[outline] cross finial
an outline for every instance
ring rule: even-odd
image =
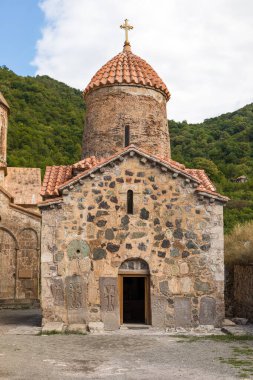
[[[130,48],[130,43],[128,37],[128,31],[132,29],[133,29],[133,25],[132,27],[128,22],[130,20],[126,19],[125,18],[124,25],[123,23],[120,27],[121,29],[125,29],[125,37],[124,50],[128,45]]]

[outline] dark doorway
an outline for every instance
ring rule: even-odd
[[[123,277],[123,323],[145,323],[145,277]]]

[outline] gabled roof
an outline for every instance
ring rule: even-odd
[[[4,186],[7,191],[14,197],[14,203],[21,205],[35,205],[41,201],[40,190],[41,192],[41,170],[38,168],[30,168],[12,167],[8,167],[7,171],[7,175],[4,180]]]
[[[145,159],[160,165],[166,170],[172,171],[176,175],[180,175],[196,183],[196,191],[203,193],[226,202],[228,198],[217,193],[214,186],[204,171],[205,170],[189,169],[185,168],[185,166],[173,160],[161,158],[161,157],[152,155],[143,150],[131,145],[120,152],[106,159],[98,161],[95,157],[87,158],[73,165],[65,166],[59,166],[47,167],[43,183],[41,195],[46,199],[47,198],[57,198],[59,202],[59,196],[64,189],[69,186],[76,183],[81,179],[92,174],[94,172],[103,168],[103,167],[116,160],[124,158],[125,155],[130,154],[137,154]],[[52,203],[52,199],[51,199],[50,203]]]

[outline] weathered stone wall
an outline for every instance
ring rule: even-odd
[[[19,300],[38,299],[40,260],[40,234],[41,218],[23,210],[14,205],[12,205],[8,196],[0,191],[0,281],[0,300]]]
[[[234,310],[235,316],[241,317],[248,318],[250,322],[253,322],[253,264],[251,265],[235,265],[234,268]]]
[[[141,258],[149,264],[151,285],[151,303],[152,325],[157,326],[196,326],[200,324],[212,324],[219,325],[224,316],[223,222],[223,208],[221,204],[200,198],[196,195],[194,186],[182,177],[174,178],[170,172],[164,172],[148,163],[142,164],[137,156],[125,158],[113,167],[106,167],[105,172],[97,173],[64,191],[63,203],[42,207],[42,302],[44,322],[51,321],[63,321],[67,323],[97,321],[103,320],[106,324],[103,296],[106,281],[116,289],[114,294],[117,295],[117,283],[119,266],[126,260],[132,258]],[[134,190],[134,214],[129,216],[126,212],[126,198],[128,189]],[[112,316],[119,323],[118,299],[115,295]]]
[[[8,112],[7,108],[0,103],[0,161],[5,162],[6,162],[7,142],[7,132],[8,116]]]
[[[104,158],[112,155],[120,151],[124,146],[124,136],[125,126],[130,126],[130,143],[136,146],[155,154],[159,153],[162,157],[170,157],[170,147],[166,109],[166,99],[162,94],[154,90],[141,87],[125,86],[114,86],[97,89],[88,94],[85,100],[86,108],[86,125],[84,130],[83,145],[83,157],[95,156]]]

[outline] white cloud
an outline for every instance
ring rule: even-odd
[[[253,7],[252,0],[110,0],[42,0],[40,5],[45,15],[45,25],[41,39],[37,44],[37,53],[33,63],[37,68],[37,74],[41,75],[45,74],[83,90],[98,69],[121,50],[124,40],[123,32],[118,27],[127,17],[134,26],[134,30],[129,33],[133,52],[149,62],[165,82],[172,94],[168,107],[168,117],[177,120],[185,120],[195,122],[227,112],[232,111],[253,101],[253,25],[252,21]]]

